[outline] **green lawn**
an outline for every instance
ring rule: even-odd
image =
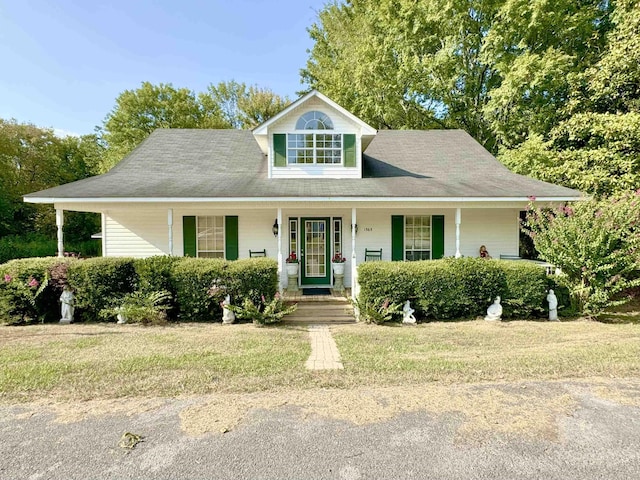
[[[33,400],[44,395],[57,399],[115,398],[125,396],[170,396],[218,391],[253,391],[303,383],[308,375],[303,365],[310,352],[307,333],[303,330],[260,328],[250,325],[197,324],[147,328],[133,325],[53,325],[18,327],[0,327],[0,399],[12,401]]]
[[[603,376],[624,377],[640,375],[640,326],[631,324],[611,325],[586,321],[560,322],[496,322],[474,321],[451,323],[432,323],[415,326],[393,326],[373,328],[358,325],[341,328],[334,333],[345,367],[350,376],[367,378],[370,383],[384,385],[411,382],[466,382],[579,378]]]
[[[184,394],[295,391],[318,388],[350,389],[354,387],[441,384],[604,377],[630,378],[640,376],[640,325],[590,322],[474,322],[434,323],[411,326],[344,325],[331,327],[346,369],[312,373],[303,366],[311,351],[305,327],[286,327],[258,328],[253,325],[187,324],[158,327],[107,324],[47,325],[20,327],[0,327],[0,401],[7,403],[31,401],[44,398],[55,401],[70,400],[111,399],[123,397],[171,397]]]

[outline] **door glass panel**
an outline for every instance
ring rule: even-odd
[[[305,276],[311,278],[326,277],[326,220],[305,220]]]

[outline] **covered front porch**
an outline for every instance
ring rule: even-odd
[[[384,201],[356,202],[314,201],[294,202],[282,200],[269,202],[175,202],[55,203],[58,231],[58,255],[64,252],[64,210],[91,211],[102,213],[102,251],[104,256],[146,257],[156,255],[167,255],[226,258],[230,260],[264,255],[278,260],[280,290],[287,288],[286,259],[294,253],[299,263],[298,288],[329,288],[336,284],[330,261],[336,256],[345,258],[344,286],[357,291],[357,265],[377,256],[366,257],[366,252],[378,252],[381,260],[411,260],[440,258],[444,256],[478,256],[479,247],[484,244],[494,258],[504,255],[517,256],[519,247],[519,211],[525,207],[524,202],[440,202],[414,201],[396,202]]]

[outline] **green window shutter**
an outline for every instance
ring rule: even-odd
[[[225,258],[228,260],[237,260],[239,252],[238,243],[238,216],[225,216]]]
[[[404,216],[398,215],[393,215],[391,223],[392,231],[392,236],[391,259],[394,261],[400,261],[404,260]]]
[[[343,134],[343,147],[344,167],[356,167],[356,138],[355,134]]]
[[[279,167],[286,167],[286,134],[273,134],[274,154],[274,166]]]
[[[435,215],[431,217],[432,231],[432,259],[439,259],[444,257],[444,215]]]
[[[183,256],[197,257],[196,240],[196,216],[183,216]]]

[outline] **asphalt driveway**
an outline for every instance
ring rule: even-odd
[[[479,386],[474,395],[469,389],[459,394],[473,404],[478,416],[471,422],[468,411],[458,407],[402,411],[370,421],[350,421],[348,416],[326,415],[306,409],[290,394],[280,391],[277,405],[268,400],[260,407],[260,397],[253,395],[251,406],[234,421],[240,397],[213,396],[163,400],[122,399],[102,406],[77,404],[61,406],[42,402],[36,405],[0,406],[0,479],[104,479],[209,478],[224,479],[253,478],[266,479],[299,478],[355,480],[369,478],[416,479],[621,479],[640,478],[640,379],[585,382],[545,382]],[[529,392],[537,399],[547,390],[555,397],[566,399],[562,408],[550,403],[548,411],[553,422],[547,424],[542,410],[540,420],[502,416],[525,407],[527,393],[509,396],[510,391]],[[371,391],[351,396],[354,413],[372,399],[384,410],[390,394]],[[131,450],[118,445],[125,431],[145,437]],[[451,398],[451,405],[461,405],[460,399]],[[494,397],[501,402],[490,405]],[[315,398],[328,392],[316,392]]]

